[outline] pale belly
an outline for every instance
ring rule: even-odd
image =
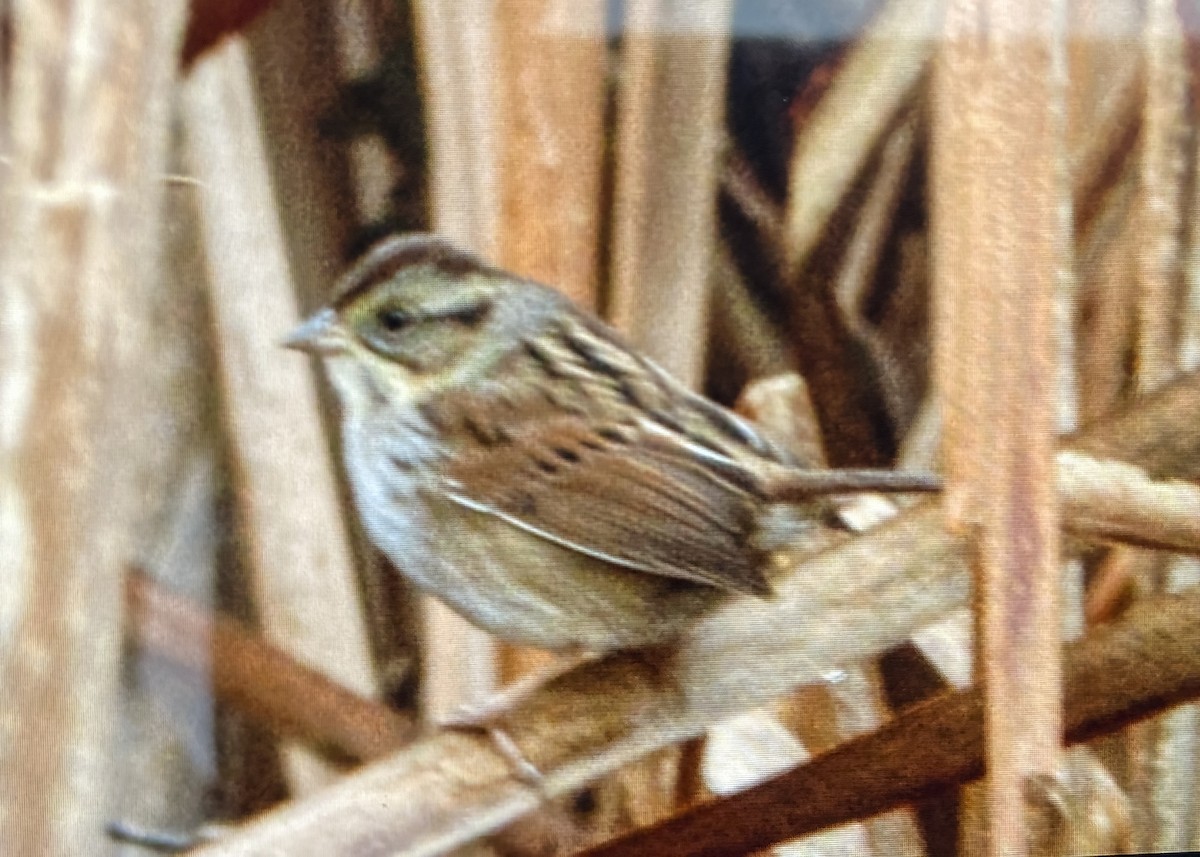
[[[686,624],[720,599],[719,591],[699,584],[619,568],[524,531],[499,518],[459,506],[447,498],[434,498],[405,520],[375,520],[366,526],[374,542],[408,578],[474,623],[505,640],[556,650],[575,648],[599,651],[655,645],[674,638]]]
[[[384,416],[391,431],[347,432],[343,438],[348,473],[361,519],[371,540],[407,578],[477,625],[503,639],[553,650],[581,648],[597,652],[665,643],[677,635],[687,623],[722,599],[720,591],[700,584],[616,567],[525,531],[497,517],[459,505],[436,490],[438,450],[414,414]],[[393,430],[400,423],[411,424],[405,433]]]

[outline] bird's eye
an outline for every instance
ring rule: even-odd
[[[378,311],[376,319],[380,326],[385,330],[389,332],[397,332],[409,325],[412,319],[410,315],[399,308],[393,307],[386,307]]]

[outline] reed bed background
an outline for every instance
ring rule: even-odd
[[[132,833],[197,847],[204,854],[470,854],[1072,854],[1200,848],[1200,589],[1200,160],[1200,10],[1193,0],[888,0],[777,2],[739,0],[0,0],[0,851],[17,855],[143,854]],[[631,653],[591,662],[553,681],[507,718],[508,733],[545,778],[531,789],[485,738],[426,726],[540,665],[545,654],[500,644],[410,590],[364,540],[347,502],[329,396],[313,367],[277,344],[325,296],[345,263],[385,231],[434,230],[601,313],[670,372],[757,421],[811,465],[939,469],[947,483],[941,498],[903,509],[877,496],[857,499],[813,549],[781,555],[784,581],[772,602],[732,601],[686,634],[668,665]]]

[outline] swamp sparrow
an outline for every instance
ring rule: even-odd
[[[409,235],[381,241],[345,276],[332,303],[302,323],[285,344],[321,356],[341,404],[344,460],[359,514],[371,539],[405,575],[478,625],[506,640],[552,649],[608,650],[660,644],[676,636],[688,621],[729,593],[767,596],[765,521],[780,501],[855,490],[927,490],[929,479],[902,473],[802,470],[738,416],[691,392],[624,343],[616,333],[553,290],[494,268],[435,236]]]

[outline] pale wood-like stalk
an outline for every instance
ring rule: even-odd
[[[1084,425],[1110,412],[1127,390],[1127,355],[1131,345],[1137,238],[1133,219],[1128,216],[1136,183],[1137,159],[1132,156],[1138,137],[1144,91],[1141,58],[1137,46],[1140,17],[1135,0],[1112,2],[1089,1],[1071,5],[1071,37],[1068,47],[1070,71],[1068,133],[1069,158],[1075,194],[1077,281],[1063,314],[1064,331],[1060,343],[1060,373],[1071,373],[1076,421]]]
[[[186,11],[185,3],[144,0],[16,0],[3,6],[4,34],[0,55],[5,93],[0,99],[0,477],[0,719],[0,847],[5,853],[56,856],[101,853],[114,772],[110,763],[119,679],[122,572],[159,497],[147,465],[154,460],[151,405],[157,396],[150,365],[156,360],[148,297],[158,283],[161,212],[170,114],[169,100]]]
[[[423,88],[429,157],[428,165],[432,230],[494,260],[499,250],[499,220],[501,201],[498,169],[500,154],[493,91],[495,34],[492,2],[465,0],[451,4],[436,0],[418,0],[412,5]],[[464,704],[477,703],[495,688],[497,668],[494,641],[434,599],[423,599],[424,623],[422,654],[422,709],[435,720],[458,713]]]
[[[1139,188],[1135,214],[1140,235],[1137,257],[1137,288],[1134,381],[1138,394],[1145,395],[1174,376],[1176,370],[1180,299],[1183,282],[1181,265],[1184,201],[1184,143],[1189,133],[1187,111],[1188,70],[1185,65],[1183,28],[1174,1],[1154,0],[1148,5],[1144,36],[1145,92],[1140,158]]]
[[[380,49],[395,34],[395,5],[387,0],[358,0],[342,3],[301,2],[276,2],[262,21],[246,29],[261,125],[276,198],[287,202],[276,209],[287,245],[289,266],[302,312],[326,303],[346,265],[361,225],[383,216],[393,188],[392,161],[380,134],[354,134],[358,123],[419,122],[419,115],[365,117],[366,105],[346,106],[365,81],[385,79],[386,61]],[[343,485],[344,510],[363,594],[362,600],[381,678],[394,688],[415,666],[410,647],[417,637],[415,601],[401,600],[410,594],[388,564],[369,546],[351,508],[349,487]],[[332,391],[321,384],[318,394],[326,416],[327,435],[336,435]]]
[[[244,43],[234,38],[199,62],[182,94],[190,160],[200,185],[199,199],[224,404],[236,482],[237,501],[255,599],[266,636],[302,661],[363,696],[376,696],[377,687],[328,448],[322,435],[311,368],[279,348],[280,339],[299,322],[299,314],[271,186]],[[298,747],[287,752],[289,785],[301,794],[322,784],[329,774],[317,758]]]
[[[619,98],[613,226],[611,320],[630,337],[634,344],[684,383],[696,387],[702,376],[708,304],[707,282],[713,248],[726,73],[732,6],[731,0],[635,0],[628,4],[623,60],[624,70]]]
[[[1070,487],[1065,489],[1078,509],[1071,514],[1071,530],[1090,539],[1106,539],[1163,550],[1200,555],[1200,488],[1190,482],[1178,480],[1156,480],[1135,465],[1064,452],[1060,457],[1071,455],[1071,468],[1059,467],[1061,490],[1068,481]]]
[[[493,3],[476,0],[447,4],[438,0],[416,0],[413,9],[427,120],[426,131],[429,143],[429,172],[432,230],[469,248],[485,258],[496,259],[501,201],[499,186],[499,147],[496,134],[497,122],[491,84],[496,60]]]
[[[1177,4],[1168,0],[1154,0],[1146,5],[1142,47],[1145,86],[1140,143],[1138,183],[1132,219],[1136,237],[1135,288],[1132,386],[1136,393],[1144,396],[1175,376],[1178,365],[1178,346],[1184,281],[1182,267],[1184,209],[1185,147],[1189,135],[1188,94],[1190,72],[1185,61],[1186,42]],[[1163,793],[1162,786],[1172,772],[1194,767],[1194,763],[1176,757],[1171,751],[1177,743],[1179,721],[1160,717],[1129,730],[1126,747],[1129,761],[1126,784],[1133,810],[1133,848],[1140,850],[1162,850],[1181,846],[1171,832],[1169,804],[1175,796]],[[1164,588],[1169,559],[1131,550],[1128,558],[1143,594]]]
[[[1082,222],[1077,247],[1079,275],[1077,309],[1080,315],[1087,318],[1086,325],[1076,318],[1074,348],[1080,379],[1078,408],[1081,425],[1099,419],[1127,398],[1129,391],[1127,364],[1134,334],[1135,272],[1137,261],[1135,249],[1139,239],[1135,218],[1130,216],[1135,198],[1137,169],[1133,158],[1128,160],[1084,231]]]
[[[586,309],[597,310],[601,171],[604,149],[603,126],[606,98],[605,5],[597,0],[502,0],[494,9],[498,67],[492,83],[497,106],[501,221],[497,224],[498,264],[518,275],[557,287]],[[513,646],[501,649],[501,676],[508,681],[545,663],[543,654]]]
[[[879,375],[885,405],[894,425],[901,431],[913,421],[918,403],[912,381],[902,372],[900,355],[893,351],[896,347],[911,348],[911,328],[891,338],[865,318],[866,304],[871,295],[889,238],[893,235],[897,209],[908,182],[917,141],[917,115],[911,109],[881,143],[877,168],[858,215],[833,287],[838,306],[848,327],[872,356]],[[894,307],[890,315],[905,316]]]
[[[944,443],[950,522],[972,536],[976,560],[979,674],[987,695],[988,849],[994,855],[1029,854],[1028,829],[1037,811],[1026,802],[1025,790],[1034,777],[1058,777],[1061,726],[1059,529],[1053,465],[1057,391],[1055,309],[1063,276],[1068,276],[1071,202],[1065,160],[1065,3],[1025,3],[955,0],[947,10],[946,39],[937,68],[933,130],[933,213],[935,302],[943,306],[936,314],[936,381],[945,412]]]
[[[1137,46],[1141,24],[1141,2],[1137,0],[1081,0],[1070,5],[1067,49],[1069,70],[1067,131],[1070,169],[1075,190],[1076,222],[1080,233],[1086,232],[1104,196],[1120,173],[1120,168],[1134,147],[1140,122],[1144,91],[1141,56]]]
[[[768,710],[802,740],[805,751],[817,755],[855,736],[877,728],[888,716],[877,664],[866,664],[843,667],[829,682],[806,687],[777,701]],[[739,398],[737,412],[751,419],[806,466],[820,467],[825,461],[816,414],[799,375],[787,374],[750,383]],[[863,855],[920,855],[923,851],[914,813],[908,808],[841,830],[828,833],[832,840],[823,846],[835,850],[849,841]],[[734,765],[738,767],[777,764],[779,755],[788,748],[777,743],[733,748],[741,757],[711,759],[710,766]],[[724,727],[718,724],[709,734],[709,740]],[[806,842],[820,853],[822,845]]]
[[[660,825],[584,852],[587,857],[632,857],[649,853],[662,857],[718,857],[747,853],[765,845],[873,814],[978,777],[984,769],[983,692],[973,689],[944,694],[910,707],[877,730],[847,742],[805,764],[744,792],[698,807]],[[1118,728],[1166,706],[1200,695],[1200,665],[1192,654],[1200,642],[1200,589],[1160,598],[1136,607],[1115,626],[1097,631],[1065,647],[1066,739],[1079,742]],[[1030,789],[1031,798],[1043,807],[1046,825],[1035,833],[1043,854],[1054,855],[1125,853],[1128,849],[1128,811],[1110,773],[1082,746],[1069,751],[1062,779],[1040,780]],[[982,850],[977,846],[959,853],[974,855]]]
[[[494,13],[498,67],[494,79],[498,129],[501,220],[498,225],[498,263],[507,270],[555,286],[586,308],[597,309],[601,172],[603,162],[607,56],[604,4],[596,0],[499,0]]]
[[[640,349],[686,385],[698,389],[703,379],[709,316],[709,280],[717,235],[716,220],[728,56],[733,7],[731,0],[635,0],[626,5],[616,125],[609,320]],[[644,760],[637,770],[622,772],[628,816],[642,824],[671,810],[676,790],[661,785],[674,779],[675,759],[668,756]]]

